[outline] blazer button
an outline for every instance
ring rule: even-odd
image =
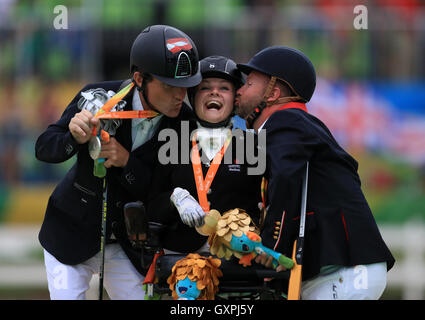
[[[65,147],[65,151],[67,155],[71,154],[72,153],[74,148],[73,147],[71,144],[67,144]]]
[[[273,236],[274,239],[278,239],[278,237],[277,236]]]
[[[209,190],[208,188],[207,194],[211,194],[212,192],[211,187]]]
[[[279,226],[281,224],[280,221],[276,221],[275,224]]]
[[[133,184],[135,180],[136,179],[134,175],[130,172],[131,173],[128,173],[125,177],[127,181],[129,184]]]

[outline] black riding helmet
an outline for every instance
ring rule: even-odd
[[[270,76],[273,76],[283,81],[290,86],[293,91],[307,102],[311,99],[316,85],[316,74],[313,65],[306,55],[297,49],[281,46],[274,46],[263,49],[259,52],[246,64],[237,64],[239,70],[248,75],[253,69]]]
[[[288,85],[294,94],[291,98],[304,102],[310,101],[316,86],[316,74],[313,65],[306,55],[296,49],[282,46],[274,46],[263,49],[259,52],[246,64],[238,64],[238,69],[247,74],[254,70],[258,71],[271,77],[263,101],[257,106],[253,110],[250,115],[246,118],[247,128],[252,128],[255,121],[260,115],[267,105],[266,98],[270,89],[276,80],[280,80]]]
[[[241,72],[239,71],[235,62],[231,59],[221,56],[210,56],[205,58],[200,61],[200,71],[203,79],[212,77],[221,78],[228,80],[234,83],[236,90],[242,85],[243,81]]]
[[[233,83],[236,90],[240,88],[243,84],[243,78],[241,73],[238,69],[237,64],[231,59],[227,58],[223,56],[210,56],[205,58],[200,61],[200,71],[203,79],[210,78],[219,78],[227,80]],[[197,120],[204,126],[209,127],[217,127],[226,126],[230,121],[234,114],[234,110],[228,118],[222,122],[213,124],[200,119],[197,116]],[[188,96],[189,100],[193,107],[196,116],[196,111],[194,105],[194,99],[197,85],[188,89]]]
[[[156,78],[169,85],[179,87],[193,87],[200,83],[202,79],[199,69],[199,60],[197,48],[191,38],[181,31],[173,27],[165,25],[154,25],[146,28],[140,33],[133,43],[130,54],[130,67],[131,73],[138,71],[151,74]]]

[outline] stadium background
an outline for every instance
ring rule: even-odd
[[[36,161],[34,154],[34,144],[37,137],[48,125],[57,119],[78,90],[86,83],[105,80],[124,79],[129,76],[129,52],[132,41],[145,26],[152,24],[168,24],[179,28],[191,36],[197,45],[201,58],[213,54],[229,56],[238,62],[246,62],[259,50],[270,45],[288,45],[304,51],[316,67],[318,80],[316,92],[308,106],[311,112],[327,124],[339,142],[358,160],[363,189],[385,238],[397,259],[396,267],[389,274],[389,284],[383,299],[423,299],[425,295],[425,226],[425,2],[418,0],[315,0],[290,1],[271,0],[0,0],[0,299],[48,299],[41,250],[37,240],[37,233],[41,224],[48,198],[53,188],[75,159],[62,164],[51,165]],[[353,24],[356,15],[353,10],[356,5],[365,5],[368,11],[368,29],[358,31]],[[57,4],[67,7],[68,29],[55,29],[53,21],[58,15],[53,12]],[[236,118],[236,123],[243,126],[243,122]]]

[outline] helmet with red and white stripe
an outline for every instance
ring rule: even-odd
[[[161,81],[169,85],[179,87],[191,87],[200,83],[202,79],[199,68],[199,58],[197,49],[194,43],[190,37],[181,31],[173,27],[165,25],[153,25],[144,29],[135,40],[132,46],[130,54],[130,66],[131,72],[139,71],[151,74]]]

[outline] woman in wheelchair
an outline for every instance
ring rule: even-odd
[[[179,152],[190,152],[189,163],[177,163],[159,164],[155,170],[154,177],[146,206],[146,212],[151,226],[154,226],[153,237],[157,243],[151,247],[159,246],[155,250],[163,249],[165,256],[161,257],[156,275],[160,281],[157,290],[163,282],[163,293],[167,291],[166,277],[171,273],[171,269],[175,262],[189,253],[197,253],[209,255],[208,236],[200,234],[197,230],[204,222],[205,213],[214,208],[222,213],[235,208],[241,208],[247,212],[255,225],[259,226],[261,195],[261,175],[248,175],[248,168],[255,166],[248,163],[245,152],[240,152],[241,142],[243,143],[243,150],[247,150],[246,143],[258,142],[247,138],[247,133],[239,129],[238,134],[232,134],[235,92],[243,83],[242,76],[233,60],[220,56],[211,56],[199,61],[203,79],[199,86],[188,89],[188,96],[194,110],[194,119],[181,125],[189,125],[190,141],[184,140],[184,135],[179,140]],[[264,277],[275,276],[276,272],[258,265],[247,268],[239,266],[237,260],[223,261],[222,267],[224,275],[220,282],[220,292],[258,292],[264,289]],[[282,272],[278,277],[286,277]],[[186,158],[181,154],[179,159]],[[256,146],[250,148],[257,150]]]
[[[190,141],[185,140],[183,135],[179,140],[179,152],[189,151],[190,157],[182,157],[178,159],[188,159],[190,163],[166,164],[159,164],[154,173],[154,177],[147,205],[147,213],[150,221],[157,222],[170,227],[162,239],[162,243],[166,253],[176,252],[183,253],[208,252],[207,237],[198,233],[195,227],[203,225],[205,213],[211,209],[215,209],[222,213],[234,208],[242,208],[250,215],[254,223],[258,224],[260,212],[258,205],[261,200],[261,175],[247,175],[249,165],[245,158],[238,158],[238,145],[242,144],[236,139],[245,140],[245,135],[232,135],[232,118],[234,114],[234,103],[235,93],[242,83],[242,77],[236,66],[235,62],[230,59],[219,56],[210,56],[200,61],[200,68],[203,79],[199,86],[188,89],[188,96],[194,111],[194,119],[181,125],[189,125]]]

